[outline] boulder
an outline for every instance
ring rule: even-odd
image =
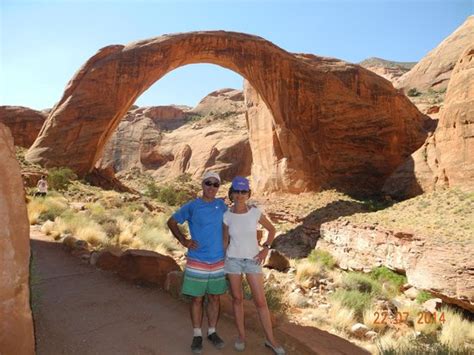
[[[144,250],[135,250],[131,249],[124,252],[120,257],[118,269],[118,274],[122,277],[130,281],[146,284],[158,285],[160,287],[164,287],[168,273],[181,270],[173,258],[159,254],[155,252]]]
[[[47,117],[47,113],[46,112],[34,110],[26,107],[18,106],[0,106],[0,122],[6,125],[10,130],[14,140],[14,145],[26,148],[30,147],[36,139]]]
[[[169,293],[172,297],[176,298],[180,298],[184,274],[182,271],[172,271],[167,274],[166,279],[164,286],[165,291]]]
[[[275,269],[279,271],[286,271],[289,269],[290,265],[289,259],[277,250],[273,249],[271,249],[264,264],[264,266],[271,269]]]
[[[12,134],[4,124],[0,123],[0,214],[0,332],[0,353],[5,354],[35,354],[34,330],[30,302],[29,273],[30,252],[29,225],[19,164],[16,160]]]
[[[107,250],[99,253],[99,254],[90,260],[95,262],[95,266],[100,269],[109,271],[113,271],[117,272],[119,268],[120,261],[120,257],[121,253],[114,252],[112,251],[107,251]]]

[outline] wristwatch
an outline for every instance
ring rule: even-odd
[[[272,249],[271,245],[267,244],[269,243],[265,243],[261,246],[267,248],[268,249]]]

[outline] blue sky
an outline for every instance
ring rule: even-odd
[[[370,0],[362,1],[336,0],[312,1],[284,0],[222,1],[114,0],[93,1],[87,0],[0,0],[0,105],[19,105],[39,109],[51,107],[59,100],[67,83],[81,65],[100,48],[112,44],[124,44],[169,33],[203,30],[225,30],[243,32],[261,36],[288,51],[309,53],[334,57],[355,63],[372,56],[399,61],[418,61],[458,27],[473,13],[472,0]],[[141,106],[176,104],[196,105],[200,99],[212,91],[225,87],[242,88],[242,77],[232,72],[214,65],[200,64],[182,67],[168,74],[157,82],[135,102]]]

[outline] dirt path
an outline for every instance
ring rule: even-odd
[[[35,272],[39,279],[32,289],[39,300],[34,308],[35,330],[38,355],[77,354],[164,354],[168,355],[190,354],[191,328],[187,304],[172,298],[164,292],[156,289],[140,287],[126,282],[111,273],[101,271],[81,261],[62,250],[61,244],[52,242],[36,230],[32,228],[31,241]],[[203,354],[237,354],[233,349],[235,330],[233,322],[222,316],[217,329],[226,342],[226,347],[221,350],[214,349],[206,339]],[[263,336],[249,330],[246,354],[273,354],[270,350],[263,346]],[[289,354],[305,354],[310,352],[297,350],[296,346],[286,340],[284,342]],[[331,353],[354,354],[358,352],[335,351]]]

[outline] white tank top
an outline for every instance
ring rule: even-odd
[[[262,213],[260,209],[256,207],[250,207],[247,213],[239,214],[234,213],[229,210],[225,212],[223,219],[224,224],[228,225],[230,240],[226,255],[229,257],[238,258],[253,258],[260,252],[257,239],[257,226]]]

